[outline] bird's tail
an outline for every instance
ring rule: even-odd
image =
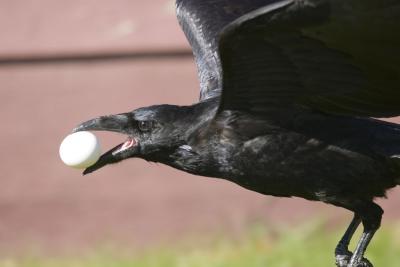
[[[385,139],[389,139],[390,145],[388,146],[389,148],[388,150],[390,157],[391,162],[393,162],[394,167],[397,174],[396,184],[400,185],[400,124],[392,124],[388,125],[391,126],[392,130],[392,135],[391,133],[392,138],[389,138],[387,135]]]
[[[398,175],[398,179],[397,177],[396,182],[399,186],[400,184],[400,155],[393,155],[391,158],[391,159],[395,166],[397,170]]]

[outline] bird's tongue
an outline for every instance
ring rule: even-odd
[[[118,147],[116,148],[118,149],[114,150],[112,154],[114,155],[123,151],[127,149],[136,145],[137,143],[135,139],[130,137],[128,137],[128,139]]]
[[[127,149],[135,145],[136,145],[136,140],[130,137],[122,144],[121,149],[123,150]]]

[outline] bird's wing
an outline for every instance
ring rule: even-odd
[[[237,18],[249,12],[266,5],[277,0],[176,0],[176,8],[178,20],[193,50],[194,56],[196,61],[200,83],[200,101],[217,96],[221,94],[222,75],[221,71],[220,60],[218,52],[218,40],[222,29]]]
[[[275,109],[281,110],[296,106],[307,107],[334,114],[377,117],[388,117],[400,115],[400,1],[396,0],[280,0],[253,11],[237,19],[222,30],[219,42],[219,52],[222,66],[223,88],[219,110],[242,110],[252,113],[268,113]]]

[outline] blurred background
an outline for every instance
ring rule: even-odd
[[[351,218],[350,212],[318,203],[309,202],[299,199],[279,199],[254,193],[222,180],[193,176],[162,165],[150,163],[135,159],[104,168],[91,175],[83,177],[81,171],[68,168],[59,160],[58,152],[59,144],[75,125],[95,116],[123,112],[147,105],[166,103],[183,105],[196,102],[198,95],[197,74],[188,44],[175,18],[174,0],[154,0],[150,1],[128,0],[101,1],[97,0],[0,0],[0,112],[2,121],[0,135],[0,246],[0,266],[16,266],[11,259],[17,255],[35,254],[46,255],[82,255],[104,245],[125,248],[132,251],[173,244],[182,240],[198,240],[207,236],[213,237],[221,235],[240,240],[255,225],[262,225],[266,230],[297,227],[311,221],[322,220],[325,228],[341,230]],[[385,210],[383,225],[400,219],[400,191],[396,189],[389,193],[389,200],[378,200]],[[108,133],[98,133],[104,150],[124,140],[124,136]],[[139,57],[143,53],[160,55],[152,57]],[[163,53],[171,53],[172,57],[163,57]]]

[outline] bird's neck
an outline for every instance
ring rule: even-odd
[[[191,173],[196,174],[200,174],[201,172],[202,167],[201,166],[205,165],[202,158],[200,154],[193,150],[193,148],[188,145],[182,145],[173,152],[175,153],[171,153],[168,158],[164,163],[177,169],[185,171]]]
[[[156,153],[147,156],[146,160],[162,163],[187,172],[195,174],[203,174],[203,166],[206,166],[203,153],[199,153],[192,145],[194,140],[202,130],[206,129],[211,120],[213,119],[218,106],[218,99],[213,99],[208,101],[198,103],[189,107],[185,107],[180,118],[180,136],[179,140],[171,141],[171,146],[164,148],[161,153]]]

